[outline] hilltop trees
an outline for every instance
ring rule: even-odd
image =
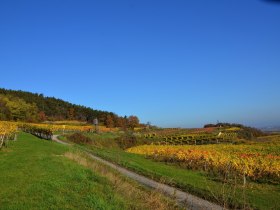
[[[133,130],[135,128],[140,126],[140,124],[139,120],[137,116],[132,116],[134,115],[127,117],[128,116],[122,117],[118,117],[117,115],[113,114],[108,114],[106,117],[104,125],[109,128],[116,127],[117,127],[121,128],[125,130],[128,129],[128,128]]]
[[[23,91],[7,90],[0,87],[0,120],[26,121],[35,122],[40,122],[48,120],[52,121],[59,120],[71,120],[86,121],[89,123],[93,123],[93,118],[98,118],[100,125],[104,125],[108,127],[120,127],[124,129],[129,128],[133,128],[139,126],[139,120],[136,116],[124,117],[119,116],[112,112],[102,111],[79,105],[77,105],[52,97],[46,97],[42,94],[32,93]]]

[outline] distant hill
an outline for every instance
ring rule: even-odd
[[[227,123],[223,122],[223,123],[212,124],[208,124],[204,125],[204,128],[215,127],[229,128],[236,127],[241,129],[237,132],[239,138],[250,139],[255,138],[253,137],[258,137],[266,135],[262,130],[253,127],[249,127],[241,124],[233,123]]]
[[[128,118],[126,117],[121,117],[116,114],[112,112],[97,110],[87,107],[80,105],[73,104],[63,100],[52,97],[46,97],[42,94],[34,93],[18,90],[11,90],[0,88],[0,120],[27,121],[33,122],[63,120],[73,120],[86,121],[92,123],[94,118],[98,118],[100,124],[103,124],[109,127],[121,127],[126,125]],[[139,119],[135,116],[131,116],[135,118]]]
[[[263,131],[266,132],[280,132],[280,126],[271,126],[269,127],[265,127],[259,128]]]

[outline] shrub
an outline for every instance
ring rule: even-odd
[[[146,144],[150,144],[151,142],[151,140],[148,140],[144,138],[137,138],[136,135],[131,132],[126,132],[125,134],[115,139],[117,144],[118,144],[121,149],[126,149],[132,147],[141,145]]]
[[[67,139],[72,142],[79,144],[87,144],[91,143],[91,139],[89,137],[82,135],[84,134],[78,133],[74,133],[74,134],[67,136]]]

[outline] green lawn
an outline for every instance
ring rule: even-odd
[[[148,159],[140,155],[128,153],[118,149],[98,148],[88,145],[87,147],[95,154],[106,159],[119,164],[142,174],[180,188],[184,190],[208,199],[222,205],[226,203],[232,207],[236,207],[236,206],[244,208],[250,206],[250,208],[259,209],[280,209],[279,199],[280,195],[280,186],[278,185],[261,184],[249,182],[246,188],[235,184],[224,184],[220,182],[212,180],[207,175],[200,172],[180,168],[176,166],[166,164]]]
[[[95,171],[65,157],[65,153],[74,152],[67,146],[61,145],[54,142],[39,139],[29,134],[20,133],[17,141],[9,143],[8,147],[0,150],[0,209],[143,209],[147,201],[133,198],[133,195],[130,197],[121,192],[117,192],[116,188],[106,176],[107,170],[103,177],[98,171],[105,171],[98,163],[99,170],[96,166]],[[146,190],[138,190],[139,188],[128,182],[127,186],[134,190],[136,189],[135,194],[139,194],[138,198],[143,197],[141,193],[147,197],[150,197]],[[111,179],[118,180],[123,180],[123,178],[117,178],[116,173],[111,172]],[[169,209],[170,207],[161,207],[161,209]]]
[[[115,138],[119,137],[121,135],[116,132],[105,132],[107,133],[102,133],[102,135],[94,133],[83,133],[84,135],[89,137],[93,140],[92,144],[99,148],[101,147],[112,148],[117,148],[119,147],[115,140]]]
[[[84,132],[83,135],[88,137],[92,139],[92,145],[93,145],[99,148],[119,148],[119,146],[115,140],[115,138],[120,137],[118,136],[122,135],[116,132],[107,132],[99,134],[97,134],[93,132]],[[59,138],[59,139],[67,142],[67,136],[71,136],[69,135],[76,133],[74,132],[70,132],[66,134],[63,135],[60,131],[55,134],[60,135]]]

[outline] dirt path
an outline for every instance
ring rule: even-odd
[[[157,190],[171,197],[176,199],[177,202],[182,205],[187,209],[196,210],[221,210],[226,209],[220,206],[200,198],[165,184],[160,183],[131,171],[112,163],[94,155],[89,152],[91,151],[87,151],[88,155],[93,159],[98,161],[113,168],[122,174],[144,185]],[[68,143],[61,141],[57,138],[57,135],[54,135],[52,139],[57,142],[65,145],[69,145]]]

